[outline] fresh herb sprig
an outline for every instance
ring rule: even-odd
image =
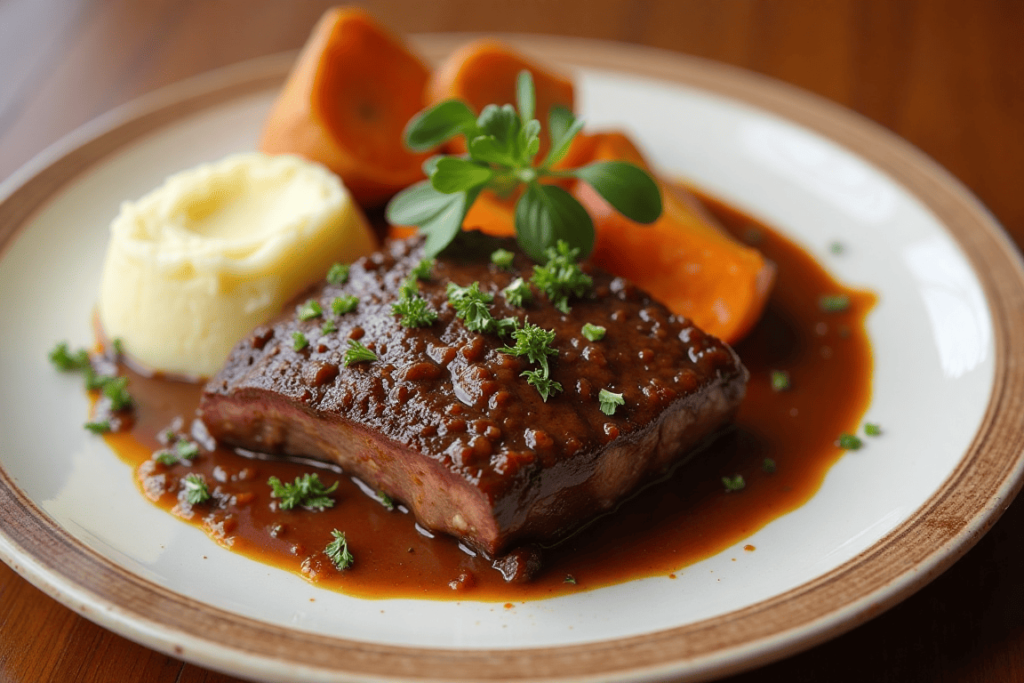
[[[536,103],[533,79],[529,71],[522,71],[517,78],[516,106],[489,104],[476,116],[464,102],[448,100],[417,114],[405,128],[404,143],[412,151],[425,152],[461,134],[466,139],[468,156],[434,156],[423,165],[428,179],[401,191],[388,205],[385,217],[394,225],[416,225],[426,236],[425,251],[430,257],[439,253],[456,237],[469,210],[483,189],[505,196],[525,186],[515,208],[515,226],[519,245],[533,260],[543,261],[547,249],[562,239],[586,257],[594,245],[594,223],[584,207],[564,188],[541,181],[572,177],[586,182],[618,212],[638,223],[651,223],[661,215],[662,203],[659,187],[645,170],[624,161],[600,161],[575,169],[555,170],[554,165],[564,158],[584,123],[565,108],[552,108],[548,122],[549,151],[538,161],[542,123],[534,118]]]
[[[284,510],[290,510],[296,507],[323,510],[334,506],[335,502],[331,495],[338,487],[338,481],[328,487],[324,486],[317,473],[309,473],[295,478],[293,483],[282,482],[278,477],[271,476],[267,481],[272,490],[271,496],[279,500],[278,506]]]
[[[340,571],[347,569],[354,563],[354,558],[349,550],[345,533],[333,528],[332,533],[333,540],[325,547],[324,552],[336,568]]]

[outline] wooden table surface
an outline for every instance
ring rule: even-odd
[[[515,3],[457,0],[367,2],[367,7],[398,32],[501,31],[571,35],[648,45],[729,63],[799,86],[854,110],[909,140],[964,182],[999,219],[1019,246],[1024,244],[1024,108],[1024,3],[1016,0],[632,0],[526,0]],[[275,0],[0,0],[0,180],[66,133],[115,106],[160,87],[216,67],[299,47],[327,2]],[[1017,502],[974,549],[937,580],[892,610],[832,641],[729,681],[1021,681],[1024,675],[1024,506]],[[102,629],[56,603],[0,563],[0,681],[107,681],[186,682],[238,680],[157,653]]]

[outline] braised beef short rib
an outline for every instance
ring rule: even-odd
[[[237,344],[224,368],[205,388],[200,413],[210,433],[223,444],[266,453],[309,456],[330,461],[409,507],[422,526],[450,534],[494,559],[524,545],[554,542],[676,464],[732,418],[744,394],[748,374],[731,348],[669,311],[631,283],[589,267],[594,283],[592,295],[570,300],[571,312],[565,315],[534,287],[532,304],[512,307],[500,292],[517,278],[530,279],[533,263],[518,252],[511,269],[502,269],[485,259],[439,258],[418,289],[439,318],[427,328],[404,328],[391,308],[403,283],[424,255],[420,241],[398,241],[354,264],[344,284],[325,284],[307,295],[321,305],[325,315],[304,320],[291,313]],[[525,359],[498,350],[512,342],[511,338],[470,331],[447,302],[446,287],[450,281],[464,287],[479,281],[481,290],[495,295],[491,310],[495,318],[515,317],[555,332],[549,375],[564,388],[545,401],[520,373],[537,367]],[[349,339],[356,339],[375,353],[378,360],[343,364]],[[602,388],[623,396],[624,402],[611,416],[601,411],[598,396]],[[347,294],[360,298],[355,311],[335,316],[331,301]],[[606,327],[606,337],[590,342],[581,331],[585,323]],[[337,331],[321,331],[327,319],[333,321]],[[297,331],[309,342],[304,348],[294,340]]]

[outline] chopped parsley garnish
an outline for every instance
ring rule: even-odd
[[[337,325],[333,320],[329,319],[325,321],[321,327],[321,334],[326,335],[337,331]]]
[[[819,299],[819,308],[823,311],[831,313],[843,312],[849,309],[851,302],[849,296],[844,294],[832,294],[830,295],[822,295]]]
[[[503,295],[509,305],[521,307],[532,301],[532,292],[526,282],[522,278],[518,278],[503,290]]]
[[[82,370],[89,366],[89,357],[88,353],[84,348],[71,353],[66,342],[60,342],[56,346],[49,354],[49,359],[52,364],[60,370],[65,372]]]
[[[96,420],[85,423],[84,428],[95,434],[99,434],[106,433],[111,431],[111,423],[107,420]]]
[[[112,376],[96,373],[90,363],[83,368],[86,389],[91,391],[98,390],[102,390],[106,384],[116,378]]]
[[[199,448],[197,444],[183,438],[177,441],[174,446],[174,455],[181,460],[191,460],[195,458],[199,455]]]
[[[507,269],[511,269],[513,265],[514,253],[502,248],[500,248],[491,253],[490,258],[491,262],[500,268]]]
[[[552,380],[549,376],[547,368],[524,371],[521,376],[526,377],[528,384],[536,388],[545,403],[549,397],[555,393],[563,391],[563,387],[559,382]]]
[[[415,280],[412,280],[409,287],[403,285],[400,290],[400,297],[398,301],[392,304],[391,309],[393,314],[401,317],[399,322],[403,326],[413,328],[428,327],[437,321],[438,315],[436,311],[432,310],[426,300],[420,295],[415,287]]]
[[[410,277],[419,280],[428,280],[431,275],[431,271],[435,263],[436,259],[422,259],[410,272]]]
[[[354,559],[353,555],[349,552],[345,533],[335,529],[331,532],[334,540],[327,545],[324,552],[339,571],[347,569],[352,566]]]
[[[343,358],[343,363],[346,367],[354,363],[365,362],[369,362],[377,360],[377,355],[356,339],[348,339],[349,348],[346,351]]]
[[[864,433],[869,436],[879,436],[882,432],[881,428],[878,424],[872,423],[866,423],[864,426]]]
[[[121,377],[109,378],[103,383],[102,390],[102,394],[109,399],[111,409],[115,411],[125,410],[131,407],[133,402],[131,397],[126,388],[128,381],[128,377],[122,375]]]
[[[111,343],[111,346],[115,356],[120,357],[124,355],[123,341],[119,338],[114,338]]]
[[[780,370],[771,370],[771,389],[776,392],[781,392],[789,390],[791,386],[790,374],[786,371]]]
[[[736,492],[744,489],[746,485],[745,481],[742,475],[738,474],[731,477],[725,475],[721,480],[726,492]]]
[[[456,310],[456,316],[464,322],[467,329],[476,332],[491,332],[494,324],[494,318],[490,312],[489,307],[493,300],[493,295],[480,291],[480,282],[474,282],[467,287],[461,287],[453,282],[448,282],[447,293],[449,304]]]
[[[161,449],[154,453],[155,460],[161,464],[167,466],[171,466],[178,463],[179,460],[175,454],[169,449]]]
[[[306,321],[323,316],[323,310],[318,301],[311,299],[296,308],[299,320]]]
[[[764,458],[762,462],[762,470],[765,472],[770,474],[776,472],[777,466],[775,461],[771,458]]]
[[[191,505],[197,505],[208,501],[211,497],[209,488],[203,476],[195,473],[190,473],[183,478],[181,482],[184,487],[186,501]]]
[[[829,244],[829,249],[832,254],[837,255],[843,254],[845,251],[845,245],[838,241],[834,241]]]
[[[384,507],[389,511],[393,511],[395,508],[395,504],[392,498],[382,491],[376,491],[376,497],[383,507]]]
[[[299,506],[309,509],[316,509],[323,510],[334,506],[335,500],[329,495],[337,489],[338,485],[337,481],[329,487],[324,486],[317,473],[310,473],[295,478],[294,483],[284,483],[275,476],[269,477],[268,484],[272,489],[272,497],[280,500],[279,507],[284,510],[289,510]]]
[[[848,433],[842,433],[837,440],[836,444],[841,448],[848,450],[859,450],[863,445],[863,441],[855,435]]]
[[[564,313],[568,313],[572,310],[568,303],[570,297],[580,298],[589,292],[593,285],[592,278],[582,271],[578,262],[579,248],[569,248],[569,244],[559,239],[556,246],[546,249],[547,262],[542,266],[535,266],[531,282],[543,292],[557,309]]]
[[[353,295],[343,295],[333,299],[331,303],[331,307],[334,314],[338,316],[343,315],[352,311],[356,308],[359,303],[359,298]]]
[[[546,330],[537,325],[527,322],[523,326],[512,332],[512,336],[515,341],[515,345],[511,347],[507,346],[501,348],[497,351],[517,356],[526,356],[529,361],[542,367],[546,372],[548,368],[548,356],[557,356],[558,351],[550,346],[555,338],[555,330]]]
[[[293,345],[294,350],[299,351],[305,348],[309,345],[308,339],[306,337],[301,331],[295,331],[292,333]]]
[[[616,411],[617,407],[625,404],[622,393],[614,393],[605,389],[601,389],[598,396],[600,405],[601,412],[611,417]]]
[[[571,584],[576,585],[577,581],[575,577],[571,574],[567,574],[565,577],[563,582],[567,584]]]
[[[585,323],[582,328],[582,334],[588,341],[595,342],[602,340],[606,334],[606,328],[602,326],[594,325],[590,323]]]
[[[337,285],[345,283],[348,279],[351,266],[347,264],[335,263],[330,268],[327,274],[326,278],[329,284]]]

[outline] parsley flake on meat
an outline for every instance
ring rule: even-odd
[[[555,247],[550,247],[545,251],[547,259],[546,264],[535,266],[531,282],[547,295],[552,304],[563,313],[568,313],[572,310],[568,302],[570,297],[579,298],[590,292],[593,285],[593,279],[583,271],[578,262],[580,250],[569,245],[560,239]]]
[[[103,383],[102,390],[102,395],[109,399],[111,409],[115,411],[125,410],[131,407],[133,403],[132,398],[126,389],[128,381],[128,377],[122,376],[108,379]]]
[[[326,277],[328,283],[335,285],[342,284],[348,280],[350,269],[350,265],[346,264],[336,263],[331,266]]]
[[[197,505],[208,501],[211,497],[208,485],[202,475],[191,473],[182,478],[181,482],[185,492],[185,497],[188,504],[193,505]]]
[[[878,424],[872,423],[865,423],[864,428],[864,433],[869,436],[879,436],[882,432],[881,428]]]
[[[297,315],[300,320],[305,321],[317,318],[323,316],[323,310],[318,301],[311,299],[297,307]]]
[[[859,450],[863,445],[863,441],[855,435],[848,433],[842,433],[836,441],[836,445],[843,449],[850,450]]]
[[[582,328],[582,334],[588,341],[595,342],[602,340],[605,336],[607,331],[605,327],[589,323],[585,323]]]
[[[788,391],[791,387],[790,377],[788,372],[781,370],[771,370],[770,380],[772,391],[779,392]]]
[[[336,323],[332,320],[328,319],[323,324],[321,328],[321,334],[326,335],[337,331],[337,327]]]
[[[537,325],[527,322],[522,326],[511,333],[515,343],[513,347],[503,346],[497,351],[517,356],[526,356],[530,362],[540,365],[546,373],[548,369],[548,356],[557,356],[558,351],[551,346],[555,336],[555,330],[546,330]]]
[[[428,327],[437,321],[438,315],[436,311],[432,310],[427,302],[418,292],[415,279],[411,276],[401,287],[399,300],[391,306],[392,314],[402,317],[399,322],[402,326],[411,328]]]
[[[426,280],[430,279],[432,269],[437,259],[431,259],[423,258],[411,271],[409,276],[418,280]]]
[[[342,295],[344,296],[335,297],[331,303],[331,307],[334,314],[338,316],[354,311],[359,303],[359,298],[353,295]]]
[[[174,446],[173,453],[178,459],[185,460],[192,460],[199,456],[199,448],[197,444],[183,438],[177,441]]]
[[[295,330],[292,334],[293,346],[294,350],[299,351],[307,347],[309,343],[307,338],[303,333]]]
[[[823,312],[835,313],[844,312],[848,310],[851,304],[850,297],[844,294],[830,294],[819,297],[819,307]]]
[[[273,476],[269,478],[268,484],[272,489],[271,497],[279,499],[278,506],[284,510],[289,510],[299,506],[309,509],[317,509],[321,511],[334,506],[335,500],[329,495],[337,489],[338,485],[337,481],[329,487],[324,486],[317,473],[310,473],[295,478],[294,483],[285,483]]]
[[[111,423],[107,420],[96,420],[85,423],[84,428],[95,434],[99,434],[106,433],[111,431]]]
[[[616,411],[617,407],[625,404],[622,393],[615,393],[611,392],[606,389],[601,389],[598,396],[600,405],[601,412],[611,417]]]
[[[354,558],[348,549],[345,533],[335,529],[331,532],[334,540],[327,545],[324,552],[334,565],[339,571],[347,569],[353,565]]]
[[[537,389],[544,402],[555,393],[563,391],[562,385],[558,382],[551,379],[546,368],[524,371],[521,376],[526,377],[529,384]]]
[[[60,370],[65,372],[83,370],[89,365],[89,358],[88,353],[85,349],[81,349],[72,353],[69,349],[67,342],[60,342],[49,354],[49,359],[52,364]]]
[[[360,342],[354,339],[348,339],[349,349],[344,353],[343,362],[346,367],[354,363],[365,362],[371,362],[377,360],[376,354]]]
[[[744,489],[746,485],[743,476],[739,474],[730,477],[726,476],[721,479],[727,493],[732,492],[736,492]]]
[[[500,248],[491,253],[490,258],[491,262],[500,268],[505,269],[511,269],[512,267],[514,257],[514,253],[502,248]]]
[[[517,278],[507,287],[503,291],[503,295],[510,306],[522,307],[532,301],[532,292],[526,282],[521,278]]]

